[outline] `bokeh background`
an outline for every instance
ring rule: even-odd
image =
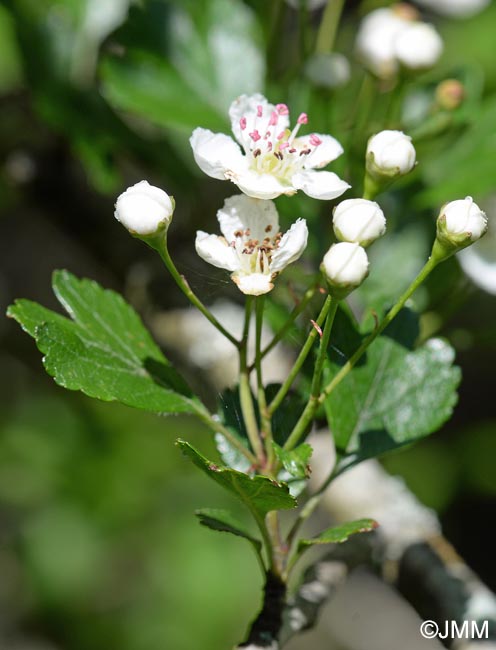
[[[170,232],[171,249],[179,267],[208,304],[220,299],[240,302],[233,285],[195,257],[194,230],[214,228],[215,212],[234,187],[203,177],[194,163],[187,139],[196,125],[228,132],[227,107],[242,92],[264,91],[272,102],[288,102],[293,112],[307,111],[312,130],[331,133],[345,145],[346,153],[332,169],[348,177],[359,192],[366,137],[385,126],[400,126],[415,135],[420,167],[380,201],[389,218],[389,234],[373,250],[372,273],[353,306],[383,305],[407,285],[428,254],[437,213],[443,202],[470,194],[493,215],[496,208],[496,79],[495,52],[496,7],[493,3],[476,17],[457,20],[426,13],[445,39],[445,53],[436,69],[411,79],[401,91],[369,79],[352,51],[359,17],[382,2],[347,2],[335,50],[347,57],[351,78],[342,80],[334,63],[317,74],[308,66],[322,10],[299,11],[279,0],[3,0],[0,4],[0,311],[16,297],[27,297],[57,308],[49,286],[52,269],[65,268],[123,292],[190,377],[199,377],[180,334],[161,337],[160,316],[187,305],[151,251],[130,237],[112,216],[115,196],[144,177],[176,197],[177,208]],[[172,442],[180,435],[209,450],[207,432],[187,417],[163,419],[61,390],[45,374],[33,342],[4,317],[0,321],[0,647],[10,650],[90,650],[223,649],[236,642],[258,606],[261,583],[254,558],[241,541],[200,528],[192,514],[196,507],[228,505],[228,497],[183,461]],[[490,587],[496,589],[493,537],[496,523],[496,422],[494,369],[496,365],[496,283],[487,280],[482,288],[452,259],[441,267],[414,299],[424,313],[421,333],[447,336],[456,348],[464,379],[453,419],[434,437],[384,458],[388,471],[401,475],[421,501],[439,512],[447,538]],[[299,196],[277,201],[284,225],[303,215],[311,223],[312,239],[305,264],[310,273],[331,241],[330,206]],[[465,87],[465,99],[455,111],[435,113],[435,89],[444,78],[457,78]],[[478,251],[487,273],[496,266],[496,240],[489,235]],[[273,297],[274,320],[292,304],[285,284]]]

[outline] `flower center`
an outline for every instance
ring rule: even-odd
[[[302,168],[307,158],[323,141],[313,133],[305,142],[296,137],[302,124],[308,124],[308,117],[306,113],[300,113],[295,126],[292,130],[278,126],[281,116],[289,115],[289,108],[284,104],[277,104],[274,110],[270,110],[269,116],[262,105],[257,106],[257,111],[252,132],[247,132],[247,119],[244,115],[240,120],[241,136],[241,143],[249,160],[251,169],[261,174],[270,174],[289,180],[291,176]]]
[[[265,237],[261,240],[252,237],[251,229],[239,230],[234,233],[234,239],[229,244],[237,253],[240,263],[240,271],[245,274],[261,273],[267,275],[271,273],[270,268],[273,252],[279,247],[282,236],[282,232],[273,233],[273,229],[272,225],[267,225],[264,233]]]

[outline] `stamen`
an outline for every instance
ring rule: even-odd
[[[274,110],[271,114],[269,121],[269,125],[271,126],[275,126],[277,124],[279,117],[278,113],[275,111]]]
[[[273,146],[271,141],[270,140],[267,144],[267,147],[269,152],[271,151]]]
[[[246,117],[241,117],[240,122],[239,120],[240,127],[243,131],[246,128],[247,124],[247,122]]]
[[[257,149],[253,151],[253,155],[255,158],[261,155],[261,151],[260,148],[257,148]]]
[[[257,115],[258,117],[262,117],[263,113],[263,107],[260,105],[258,105],[257,108]]]
[[[279,152],[274,152],[274,156],[280,160],[282,161],[283,159],[283,155],[282,153],[278,151]]]
[[[282,150],[288,148],[290,146],[288,142],[284,142],[279,145],[279,150]]]
[[[286,104],[277,104],[276,107],[276,109],[280,116],[281,115],[287,115],[289,114],[289,110]]]
[[[261,135],[259,134],[258,130],[255,129],[253,132],[249,133],[249,135],[252,139],[255,143],[256,142],[261,139]]]
[[[272,228],[272,225],[270,224],[266,226],[265,231],[267,233],[271,232]]]
[[[308,122],[308,117],[306,113],[301,113],[298,118],[297,121],[298,124],[307,124]]]
[[[309,139],[310,143],[314,146],[316,147],[322,144],[322,140],[315,134],[311,134]]]
[[[283,131],[276,136],[277,140],[281,140],[285,138],[286,133],[287,132]]]
[[[295,148],[291,148],[290,150],[289,148],[289,153],[296,153],[297,150]]]
[[[265,134],[264,139],[268,139],[271,135],[271,132],[269,131],[268,130]]]

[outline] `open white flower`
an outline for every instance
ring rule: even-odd
[[[227,135],[200,128],[195,129],[190,139],[195,160],[205,174],[220,180],[232,180],[245,195],[261,199],[272,199],[284,194],[291,195],[300,189],[313,198],[325,200],[333,199],[344,193],[350,186],[331,171],[314,171],[324,167],[344,152],[339,142],[329,135],[317,134],[297,136],[301,125],[309,122],[305,112],[298,117],[296,126],[291,130],[289,126],[289,108],[284,104],[271,105],[261,94],[242,95],[232,103],[229,112],[233,133],[237,141]]]
[[[222,236],[211,235],[198,230],[195,244],[197,252],[202,259],[215,266],[230,271],[232,279],[243,293],[250,295],[262,295],[273,289],[273,280],[285,267],[299,258],[307,245],[308,231],[305,219],[298,219],[283,236],[279,230],[278,214],[273,202],[260,200],[241,195],[237,195],[226,199],[223,207],[217,214]]]

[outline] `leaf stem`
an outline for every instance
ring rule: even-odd
[[[258,404],[261,422],[261,435],[265,442],[265,447],[267,462],[267,470],[270,471],[273,461],[274,455],[271,419],[267,411],[267,405],[265,392],[263,383],[262,368],[261,343],[263,320],[263,316],[265,301],[265,296],[256,297],[256,303],[255,307],[256,315],[255,359],[255,364],[257,380],[257,392]]]
[[[328,308],[324,329],[321,339],[319,349],[312,380],[310,397],[299,419],[284,445],[284,450],[290,450],[294,448],[312,421],[319,405],[319,398],[321,386],[321,379],[325,361],[327,357],[330,335],[339,303],[339,301],[328,296],[326,300],[326,304]]]
[[[265,357],[277,344],[285,335],[298,317],[304,310],[313,297],[317,289],[317,285],[316,285],[309,288],[305,293],[303,297],[293,309],[288,318],[269,343],[261,352],[261,358]]]
[[[339,22],[344,5],[344,0],[328,0],[319,28],[316,41],[315,50],[316,54],[327,54],[332,52]]]
[[[167,245],[167,241],[165,239],[154,247],[158,252],[167,268],[178,286],[191,303],[215,326],[217,330],[221,333],[234,345],[239,348],[240,342],[229,332],[222,325],[191,289],[185,278],[179,273],[170,256]]]
[[[324,388],[318,399],[318,405],[322,404],[335,388],[345,377],[349,373],[365,352],[370,345],[384,330],[391,322],[403,307],[407,301],[416,290],[425,280],[434,268],[436,267],[440,260],[431,255],[426,263],[415,279],[386,315],[377,327],[363,342],[360,346],[329,383]]]
[[[287,378],[284,382],[268,407],[268,411],[271,416],[280,405],[293,383],[307,357],[318,334],[316,327],[312,328]],[[329,296],[325,301],[315,324],[320,327],[323,323],[330,308],[331,300]]]
[[[204,405],[195,401],[191,400],[195,413],[199,419],[215,433],[221,433],[230,443],[234,447],[253,465],[257,463],[257,459],[241,441],[241,440],[211,414]]]
[[[252,448],[256,455],[259,465],[263,464],[265,457],[262,441],[258,429],[258,425],[254,407],[251,389],[249,379],[249,374],[247,362],[247,352],[250,323],[253,300],[253,296],[247,296],[245,307],[245,317],[244,328],[241,343],[239,349],[240,370],[239,381],[239,389],[240,403],[247,434]]]

